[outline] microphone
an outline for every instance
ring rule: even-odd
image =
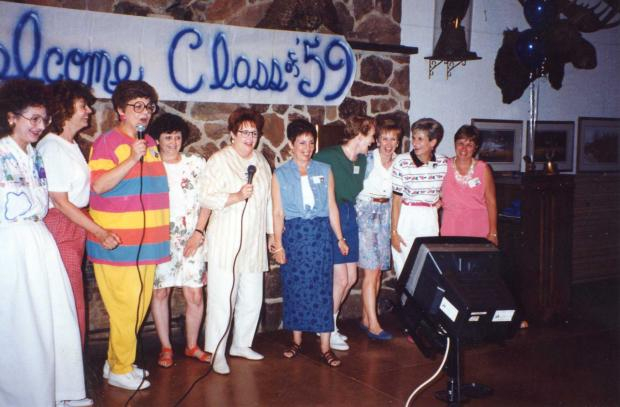
[[[256,167],[253,165],[249,165],[247,169],[247,182],[248,184],[252,184],[252,182],[254,175],[256,172]]]
[[[136,134],[137,139],[141,140],[144,139],[144,133],[146,129],[144,125],[140,123],[136,125],[137,136]]]
[[[139,140],[143,140],[144,138],[145,126],[142,124],[140,123],[136,125],[136,132],[137,130],[136,138]],[[140,157],[140,162],[143,163],[144,161],[144,156]]]

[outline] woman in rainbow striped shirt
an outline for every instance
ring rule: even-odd
[[[137,341],[136,334],[147,312],[153,291],[154,273],[156,265],[170,260],[169,205],[167,176],[155,141],[148,135],[141,136],[157,109],[158,96],[154,88],[144,81],[122,81],[116,88],[112,96],[113,107],[119,118],[117,126],[97,138],[91,148],[89,164],[91,179],[90,214],[95,222],[120,237],[121,244],[113,250],[106,250],[94,236],[88,236],[87,245],[88,257],[93,263],[96,280],[110,320],[110,335],[107,360],[104,366],[103,375],[110,385],[130,390],[145,389],[151,385],[146,379],[148,372],[134,365]]]

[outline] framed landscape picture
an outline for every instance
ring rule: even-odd
[[[494,171],[520,171],[522,156],[521,149],[523,133],[523,121],[503,120],[477,119],[472,119],[471,124],[477,127],[480,131],[482,141],[478,154],[478,158],[485,161],[492,167]]]
[[[537,121],[534,140],[534,158],[537,170],[542,170],[544,165],[549,159],[557,164],[558,171],[573,171],[574,131],[574,122],[568,121]]]
[[[620,171],[620,118],[600,118],[580,117],[578,120],[578,160],[577,169],[581,172],[615,172]]]

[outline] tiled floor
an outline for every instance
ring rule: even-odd
[[[617,285],[602,284],[591,286],[580,286],[573,294],[571,319],[556,326],[531,326],[503,345],[488,344],[464,350],[464,380],[484,383],[493,387],[495,393],[488,398],[469,401],[470,406],[620,406],[620,297]],[[257,335],[254,348],[265,355],[265,360],[258,362],[229,357],[232,373],[226,377],[212,373],[198,382],[181,405],[186,406],[403,406],[411,391],[433,374],[442,359],[428,360],[402,334],[387,342],[370,341],[357,327],[356,321],[344,321],[342,329],[349,337],[350,351],[337,353],[342,360],[341,368],[330,368],[320,363],[317,337],[309,334],[304,336],[303,353],[290,361],[280,356],[289,340],[289,334],[283,331]],[[182,356],[181,335],[177,335],[179,343],[175,350],[178,355],[172,368],[166,370],[155,366],[159,345],[153,334],[144,336],[144,365],[150,370],[152,387],[135,395],[130,406],[174,406],[195,380],[207,371],[208,366]],[[131,393],[108,385],[99,375],[107,344],[99,342],[90,344],[86,362],[89,395],[94,398],[97,406],[120,406],[126,403]],[[445,389],[447,376],[443,375],[414,399],[413,406],[441,406],[446,404],[434,398],[434,391]],[[384,325],[394,333],[400,332],[394,316],[386,315]]]

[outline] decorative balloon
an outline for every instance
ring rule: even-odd
[[[518,37],[516,43],[516,51],[520,62],[529,69],[530,72],[534,72],[539,71],[544,68],[543,64],[546,57],[544,41],[541,34],[532,29],[528,29],[518,34]]]
[[[555,0],[526,0],[523,6],[525,18],[531,27],[536,30],[541,31],[548,29],[555,21],[558,17],[557,8]]]

